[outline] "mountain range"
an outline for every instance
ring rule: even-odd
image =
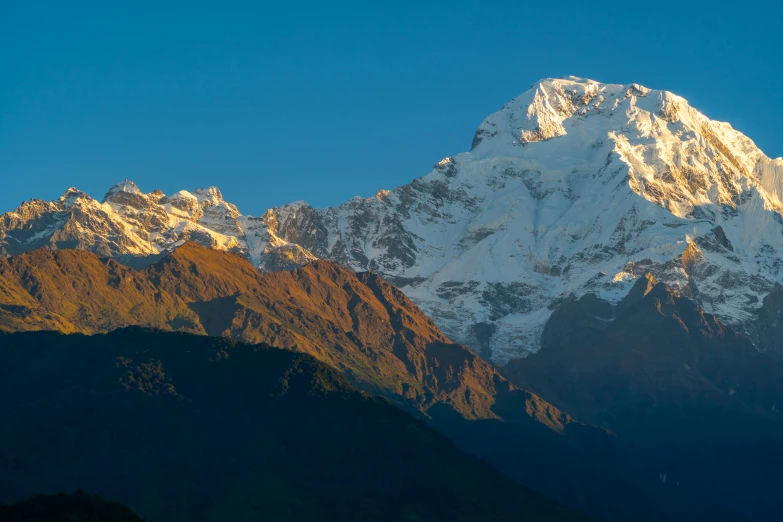
[[[0,253],[13,254],[41,247],[86,249],[139,267],[186,241],[243,254],[262,270],[290,269],[316,259],[329,259],[355,271],[374,271],[399,287],[437,323],[447,336],[499,364],[538,350],[544,325],[559,302],[591,293],[616,304],[639,278],[648,273],[692,298],[703,308],[751,338],[759,350],[776,350],[757,327],[765,297],[781,282],[783,159],[769,159],[746,137],[727,124],[710,120],[677,95],[636,85],[613,85],[571,77],[543,80],[487,118],[476,131],[470,151],[440,160],[429,174],[393,190],[381,190],[372,198],[355,198],[335,208],[315,209],[302,201],[264,211],[259,218],[243,215],[215,187],[165,196],[161,191],[144,193],[128,180],[113,186],[100,202],[73,188],[56,201],[32,200],[0,217]]]
[[[54,374],[41,381],[38,368],[53,364],[49,350],[57,354],[56,365],[89,374],[93,369],[62,355],[62,347],[82,353],[88,345],[113,353],[112,342],[137,350],[131,341],[153,345],[178,366],[183,360],[166,346],[233,346],[240,353],[291,351],[344,392],[380,397],[450,438],[459,448],[487,462],[525,488],[524,499],[542,493],[569,507],[555,513],[578,517],[575,509],[606,522],[678,520],[777,520],[783,433],[783,287],[779,271],[783,238],[783,159],[768,159],[749,139],[725,123],[712,121],[673,93],[569,77],[541,81],[480,124],[469,151],[440,161],[429,174],[401,187],[320,210],[300,201],[253,216],[242,215],[215,187],[173,194],[144,192],[128,179],[112,187],[101,202],[74,188],[55,201],[32,200],[0,216],[0,328],[0,357],[7,357],[3,392],[10,407],[14,397],[36,395],[27,381],[60,383],[39,400],[54,412],[72,389]],[[161,365],[147,367],[124,391],[195,397],[195,387],[182,395]],[[35,443],[35,418],[19,411],[28,431],[11,432],[11,444]],[[213,370],[188,361],[178,378],[210,380]],[[302,504],[320,507],[304,518],[340,516],[317,494]],[[207,440],[213,433],[198,422],[217,416],[215,409],[200,410],[195,433]],[[414,516],[435,520],[431,503],[412,503]],[[144,417],[164,410],[137,410],[134,395],[119,402]],[[78,392],[116,397],[118,379],[109,387]],[[70,407],[105,411],[77,395]],[[255,416],[248,407],[222,423]],[[178,481],[204,496],[204,487],[179,477]],[[192,424],[190,409],[168,413]],[[7,502],[39,491],[30,485]],[[146,506],[142,492],[130,507]],[[479,508],[465,519],[489,516]],[[49,348],[25,354],[25,348],[42,345]],[[62,418],[61,436],[73,427]],[[113,375],[104,364],[98,374]]]

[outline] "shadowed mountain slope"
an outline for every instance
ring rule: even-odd
[[[524,359],[512,361],[504,371],[511,381],[521,383],[587,422],[606,428],[653,455],[658,463],[661,480],[695,492],[713,504],[726,506],[754,520],[776,520],[779,516],[778,490],[783,486],[779,471],[783,465],[783,418],[779,412],[783,401],[783,366],[757,351],[750,341],[674,289],[649,276],[639,281],[616,307],[591,295],[565,302],[555,310],[544,332],[541,351]]]
[[[308,355],[202,336],[145,331],[133,327],[98,336],[64,335],[47,331],[0,335],[0,501],[15,501],[34,492],[53,492],[81,487],[128,505],[151,522],[246,520],[313,521],[581,521],[587,518],[526,489],[479,460],[457,450],[449,440],[382,399],[371,398],[353,389],[338,372]]]

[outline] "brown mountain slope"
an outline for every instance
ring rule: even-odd
[[[221,336],[309,353],[343,371],[362,390],[387,397],[426,413],[433,404],[445,404],[467,418],[498,418],[492,410],[497,394],[524,394],[525,413],[557,431],[572,419],[535,396],[512,388],[495,369],[467,349],[448,340],[427,317],[398,290],[372,273],[356,274],[330,262],[319,261],[293,271],[261,274],[240,255],[220,252],[189,243],[141,272],[81,250],[39,250],[0,260],[0,330],[15,331],[42,329],[88,333],[106,332],[129,324]]]
[[[141,323],[166,328],[183,318],[192,318],[193,314],[182,300],[161,292],[144,272],[137,272],[110,259],[84,255],[81,251],[69,250],[50,251],[43,249],[0,260],[0,279],[5,290],[0,296],[0,307],[15,315],[17,320],[29,324],[28,329],[52,329],[52,323],[65,325],[58,330],[91,333],[108,331],[122,326]],[[195,331],[203,334],[203,330],[193,325]],[[12,311],[11,306],[22,307]]]

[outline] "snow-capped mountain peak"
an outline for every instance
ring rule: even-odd
[[[267,210],[261,217],[244,216],[214,187],[166,196],[158,191],[145,194],[129,180],[116,185],[100,203],[75,190],[52,203],[32,201],[0,218],[0,248],[9,254],[41,246],[85,248],[118,257],[158,255],[190,239],[211,247],[241,251],[264,270],[286,269],[322,257],[356,270],[374,270],[402,288],[450,336],[498,362],[536,350],[544,323],[561,300],[591,292],[615,303],[627,293],[635,280],[648,274],[678,289],[727,322],[751,331],[757,308],[776,283],[783,282],[783,159],[769,160],[751,140],[725,123],[712,121],[675,94],[634,84],[608,84],[572,77],[542,80],[486,118],[476,130],[471,150],[439,161],[428,174],[406,185],[365,198],[352,198],[336,208],[316,209],[302,201]]]
[[[209,201],[213,203],[223,202],[223,197],[221,191],[215,186],[204,188],[198,188],[193,191],[193,194],[198,197],[200,201]]]
[[[58,198],[58,201],[65,206],[70,206],[72,205],[81,199],[87,197],[85,193],[73,187],[71,187],[66,190],[64,194]]]
[[[735,325],[752,321],[760,299],[780,277],[778,258],[783,254],[781,200],[783,161],[768,159],[750,140],[726,123],[712,121],[675,94],[634,84],[617,85],[569,77],[542,80],[487,118],[477,127],[471,151],[440,160],[429,174],[380,198],[353,199],[335,209],[274,209],[266,214],[271,233],[281,240],[296,243],[317,256],[331,258],[358,270],[373,269],[398,284],[452,336],[500,362],[537,347],[541,329],[559,300],[571,294],[596,293],[611,301],[620,300],[637,278],[649,272],[700,301],[704,307]]]

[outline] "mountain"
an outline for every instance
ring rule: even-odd
[[[779,259],[783,253],[783,219],[781,215],[783,159],[770,160],[747,138],[724,123],[711,121],[674,94],[634,85],[612,85],[574,78],[543,80],[487,118],[477,129],[470,152],[441,160],[428,175],[412,183],[369,199],[354,199],[334,209],[317,210],[298,203],[273,210],[265,216],[271,230],[282,240],[297,243],[318,257],[333,259],[354,269],[372,269],[398,285],[453,339],[500,363],[538,349],[544,325],[561,299],[593,293],[610,302],[619,302],[637,279],[650,271],[657,279],[680,289],[708,311],[741,330],[751,329],[763,299],[781,279]]]
[[[697,301],[705,310],[753,338],[760,350],[771,350],[758,328],[758,313],[765,298],[782,279],[779,260],[782,254],[783,159],[770,160],[746,137],[727,124],[710,120],[677,95],[636,85],[616,85],[569,77],[543,80],[487,118],[476,131],[470,151],[443,159],[425,176],[391,191],[383,190],[369,198],[355,198],[335,208],[314,209],[302,201],[271,209],[258,218],[244,216],[214,188],[165,196],[158,190],[145,195],[130,181],[115,185],[100,203],[73,188],[54,203],[34,200],[0,217],[0,253],[13,254],[44,246],[87,249],[129,263],[144,263],[190,239],[208,247],[241,252],[264,270],[288,269],[321,257],[357,271],[373,270],[398,286],[438,324],[445,334],[499,364],[537,350],[545,323],[561,299],[593,293],[615,304],[648,272]]]
[[[512,361],[503,371],[510,381],[524,385],[586,422],[602,426],[654,456],[662,480],[754,520],[779,520],[778,492],[783,485],[779,470],[783,467],[783,417],[779,409],[783,401],[783,365],[758,352],[749,340],[677,290],[648,275],[638,281],[627,296],[614,305],[593,294],[567,300],[556,308],[544,330],[541,350],[525,358]]]
[[[353,389],[339,373],[308,355],[201,336],[122,329],[106,335],[89,336],[39,332],[4,335],[0,347],[0,448],[0,501],[12,501],[36,493],[83,487],[107,498],[125,503],[150,522],[226,520],[401,521],[482,521],[486,520],[581,521],[587,518],[517,484],[486,464],[456,449],[449,440],[382,399],[371,398]]]
[[[482,458],[529,487],[607,521],[692,519],[691,513],[704,514],[705,508],[659,483],[657,467],[635,448],[627,446],[605,430],[586,425],[522,387],[511,385],[495,368],[465,347],[451,342],[403,293],[373,273],[355,273],[329,261],[316,261],[298,269],[262,274],[243,256],[188,243],[140,271],[85,251],[40,249],[0,260],[0,331],[55,330],[67,333],[100,334],[131,325],[217,336],[307,353],[339,370],[352,385],[367,393],[383,397],[422,418],[470,452]]]

